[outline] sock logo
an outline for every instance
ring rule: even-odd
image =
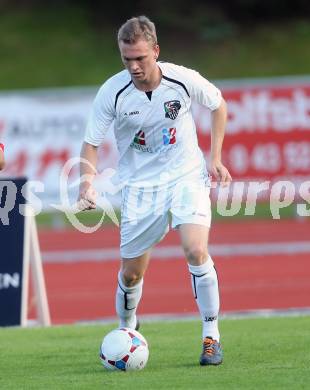
[[[211,322],[217,320],[217,316],[209,317],[205,316],[204,319],[205,322]]]

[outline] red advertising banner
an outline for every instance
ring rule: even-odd
[[[310,177],[310,84],[306,85],[276,86],[261,85],[263,86],[222,89],[223,95],[228,104],[228,121],[223,150],[223,159],[229,168],[235,180],[275,180],[275,178],[293,178],[298,180]],[[205,121],[201,120],[204,108],[197,108],[195,114],[197,121],[200,144],[207,156],[210,146],[210,135]]]

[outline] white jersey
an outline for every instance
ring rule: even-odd
[[[216,87],[197,72],[175,64],[157,62],[162,72],[162,78],[158,87],[149,94],[136,88],[128,71],[124,70],[107,80],[100,89],[94,101],[86,131],[85,142],[95,146],[99,146],[112,122],[114,121],[114,132],[120,156],[119,163],[119,172],[120,180],[124,183],[131,184],[144,182],[144,186],[174,181],[189,174],[205,174],[205,163],[203,155],[198,145],[196,129],[191,110],[191,102],[195,101],[213,110],[217,109],[221,102],[221,93]]]

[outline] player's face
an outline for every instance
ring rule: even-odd
[[[152,43],[142,39],[133,44],[129,44],[122,42],[119,43],[119,46],[122,60],[126,68],[129,72],[136,86],[144,86],[151,85],[155,81],[153,80],[157,75],[158,66],[156,63],[159,53],[159,45],[152,45]]]

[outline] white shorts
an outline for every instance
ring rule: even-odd
[[[151,247],[162,239],[169,230],[170,221],[172,228],[176,228],[180,225],[188,223],[197,224],[210,227],[211,221],[210,186],[208,178],[204,177],[202,178],[180,180],[176,183],[154,188],[150,188],[126,186],[122,192],[121,226],[121,242],[120,249],[122,258],[134,258],[143,254]]]

